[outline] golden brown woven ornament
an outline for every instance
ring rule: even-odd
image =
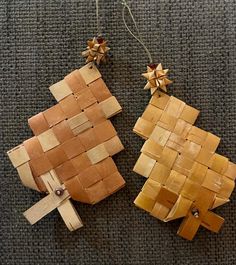
[[[87,43],[88,45],[86,50],[82,52],[82,55],[87,58],[86,61],[86,63],[93,62],[93,61],[97,63],[99,66],[100,62],[104,62],[106,61],[107,53],[110,49],[111,48],[107,47],[107,41],[105,40],[101,37],[94,37],[93,39],[88,41]]]
[[[179,218],[185,217],[179,229],[178,234],[183,237],[190,240],[194,237],[200,225],[214,232],[218,232],[224,221],[224,219],[211,211],[213,209],[228,202],[235,185],[236,171],[236,165],[231,162],[225,157],[216,153],[215,152],[220,141],[220,138],[193,125],[198,117],[199,111],[180,100],[163,92],[167,92],[166,86],[172,82],[166,76],[169,69],[163,69],[161,64],[155,65],[150,52],[144,42],[138,28],[130,7],[125,0],[122,0],[123,7],[122,12],[122,16],[124,24],[127,30],[139,43],[144,49],[149,59],[150,64],[147,68],[147,73],[142,74],[148,81],[144,89],[150,89],[152,97],[146,109],[135,125],[133,131],[146,140],[141,150],[141,154],[134,167],[134,171],[148,179],[134,202],[139,207],[148,212],[155,217],[166,222]],[[125,11],[129,14],[134,27],[135,31],[127,24],[125,17]]]
[[[143,209],[148,212],[153,216],[165,222],[185,217],[178,231],[178,234],[188,240],[192,240],[201,225],[213,232],[218,232],[224,222],[223,218],[211,211],[211,210],[228,202],[235,185],[236,171],[236,165],[229,161],[229,159],[215,152],[220,141],[220,138],[193,125],[198,117],[199,111],[180,100],[174,97],[158,91],[155,91],[146,109],[135,125],[133,131],[146,140],[141,150],[141,154],[134,167],[135,172],[147,178],[147,180],[134,202],[136,206]]]

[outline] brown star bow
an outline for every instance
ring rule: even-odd
[[[107,53],[110,49],[111,48],[107,47],[107,41],[100,37],[96,38],[95,36],[93,39],[88,41],[88,45],[86,50],[82,52],[82,56],[87,57],[86,62],[87,63],[94,61],[95,61],[99,66],[100,62],[105,62],[106,60]]]
[[[167,78],[168,69],[163,69],[161,62],[160,64],[156,65],[154,64],[147,66],[147,72],[142,74],[148,81],[145,87],[144,88],[145,90],[150,89],[151,91],[152,96],[156,90],[160,89],[166,92],[167,92],[166,86],[172,83],[172,81]]]

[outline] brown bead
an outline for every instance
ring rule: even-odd
[[[98,37],[97,40],[98,44],[101,44],[106,41],[101,37]]]
[[[64,192],[65,191],[61,188],[59,188],[55,190],[55,194],[58,196],[62,196]]]
[[[148,65],[152,70],[156,69],[157,65],[158,64],[152,63]]]

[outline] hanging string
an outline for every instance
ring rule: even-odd
[[[151,63],[153,63],[153,60],[150,52],[144,42],[138,28],[137,24],[135,20],[132,12],[131,9],[125,0],[122,0],[121,2],[123,6],[122,13],[122,18],[125,26],[128,32],[141,44],[148,56],[150,64]],[[135,29],[137,33],[137,37],[133,32],[128,25],[125,18],[125,11],[127,10],[131,18],[134,25]]]
[[[98,37],[102,35],[100,25],[99,10],[99,0],[96,0],[96,13],[97,27],[97,35]]]

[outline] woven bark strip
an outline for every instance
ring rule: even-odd
[[[218,232],[224,222],[223,218],[215,214],[211,210],[228,202],[235,185],[236,171],[236,165],[231,162],[227,158],[220,155],[215,152],[220,142],[220,138],[193,125],[199,114],[198,110],[186,104],[182,101],[172,96],[156,91],[153,95],[146,109],[135,125],[133,131],[146,140],[141,150],[141,154],[134,167],[135,172],[147,178],[147,180],[134,202],[139,207],[145,210],[155,217],[166,222],[179,218],[185,217],[178,231],[179,235],[189,240],[193,239],[200,225],[214,232]]]
[[[70,230],[74,230],[82,226],[80,218],[69,200],[70,196],[75,200],[85,203],[94,204],[104,199],[124,186],[125,182],[111,157],[115,154],[119,152],[124,148],[113,125],[108,119],[121,111],[121,107],[115,97],[113,97],[101,77],[101,75],[93,63],[90,63],[80,69],[74,71],[68,75],[62,80],[53,85],[49,88],[58,103],[50,108],[34,116],[27,121],[35,136],[25,141],[20,145],[13,149],[8,151],[8,155],[13,165],[17,170],[23,184],[28,187],[35,190],[50,193],[46,197],[26,211],[24,214],[31,224],[35,223],[52,210],[57,208],[66,224]]]

